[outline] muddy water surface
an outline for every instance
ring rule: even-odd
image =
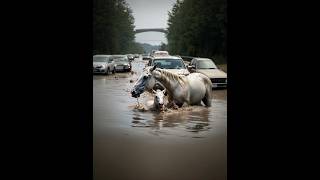
[[[109,76],[101,75],[93,75],[93,115],[94,137],[93,135],[94,176],[94,180],[115,179],[216,179],[226,179],[226,175],[227,132],[227,89],[213,90],[214,97],[212,107],[207,108],[203,106],[184,107],[178,110],[170,110],[163,112],[152,111],[148,109],[153,100],[153,95],[147,92],[141,95],[138,100],[140,105],[146,107],[142,109],[137,107],[137,99],[131,97],[130,92],[135,80],[138,78],[145,64],[142,60],[136,59],[132,64],[134,73],[118,73]]]

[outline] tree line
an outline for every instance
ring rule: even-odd
[[[128,5],[124,0],[94,0],[93,3],[93,54],[117,54],[138,53],[142,53],[143,49],[138,43],[134,42],[135,35],[134,30],[134,19],[132,15],[132,11]]]
[[[226,0],[177,0],[173,7],[169,13],[168,28],[168,33],[166,34],[168,41],[168,49],[171,54],[176,54],[188,56],[207,57],[219,60],[219,63],[226,63],[227,55],[226,43],[227,39],[227,27]]]

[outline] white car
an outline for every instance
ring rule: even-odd
[[[182,58],[174,56],[156,56],[158,57],[154,57],[149,61],[148,65],[151,66],[157,65],[158,68],[164,69],[175,74],[185,76],[189,75],[190,73],[186,67]],[[162,85],[158,82],[157,83],[155,89],[164,89]]]
[[[163,56],[169,56],[169,53],[166,51],[157,51],[153,52],[152,56],[154,57]]]
[[[114,75],[115,71],[115,67],[114,63],[111,58],[110,60],[111,55],[94,55],[93,58],[93,73],[97,73],[109,75],[111,71]]]

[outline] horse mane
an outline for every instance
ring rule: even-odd
[[[163,77],[166,77],[170,79],[170,80],[177,81],[180,85],[187,82],[185,80],[183,77],[176,74],[175,74],[163,69],[156,68],[155,70],[159,71],[161,74],[163,79]]]

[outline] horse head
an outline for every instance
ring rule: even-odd
[[[136,83],[135,83],[131,92],[132,97],[136,98],[140,96],[145,90],[149,90],[153,89],[154,86],[156,82],[151,72],[156,68],[155,67],[151,67],[153,68],[148,69],[147,70],[142,72],[142,74],[138,79]],[[150,69],[154,69],[152,70]]]
[[[155,91],[153,90],[154,95],[155,93],[154,102],[154,106],[158,109],[163,110],[164,104],[164,100],[166,89],[162,90],[162,91],[158,89],[159,90]]]

